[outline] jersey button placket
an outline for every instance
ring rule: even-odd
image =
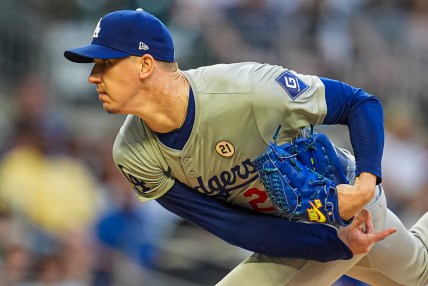
[[[190,162],[191,164],[192,159],[191,157],[187,157],[187,156],[182,159],[183,164],[188,166],[189,167]],[[194,178],[196,176],[196,172],[192,170],[190,170],[189,172],[188,170],[188,175],[190,178]]]

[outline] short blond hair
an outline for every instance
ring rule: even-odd
[[[178,63],[176,61],[172,62],[168,62],[164,61],[156,60],[160,68],[165,71],[174,72],[178,70]]]

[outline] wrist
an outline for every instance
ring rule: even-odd
[[[357,194],[367,203],[372,199],[375,193],[377,177],[371,173],[363,172],[356,179],[355,185],[356,191]]]
[[[377,177],[370,173],[365,172],[360,174],[356,179],[354,186],[343,184],[337,186],[339,207],[339,212],[342,219],[347,220],[351,219],[354,215],[358,213],[365,205],[371,201],[375,194],[376,186],[376,181]]]

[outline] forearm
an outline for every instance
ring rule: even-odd
[[[205,229],[229,243],[251,251],[273,256],[279,256],[309,259],[324,262],[334,260],[351,258],[352,254],[349,248],[338,238],[336,229],[325,225],[293,222],[277,217],[235,208],[225,203],[198,193],[192,189],[177,182],[173,188],[157,200],[163,207],[185,219]]]
[[[379,100],[374,97],[370,97],[352,108],[348,117],[347,123],[349,130],[350,138],[356,161],[356,174],[357,178],[363,172],[374,174],[377,178],[378,185],[382,181],[381,163],[384,145],[383,111]]]

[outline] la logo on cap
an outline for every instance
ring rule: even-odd
[[[100,23],[102,19],[102,17],[98,22],[98,23],[95,29],[92,37],[94,38],[98,38],[99,33],[101,29],[100,24]]]

